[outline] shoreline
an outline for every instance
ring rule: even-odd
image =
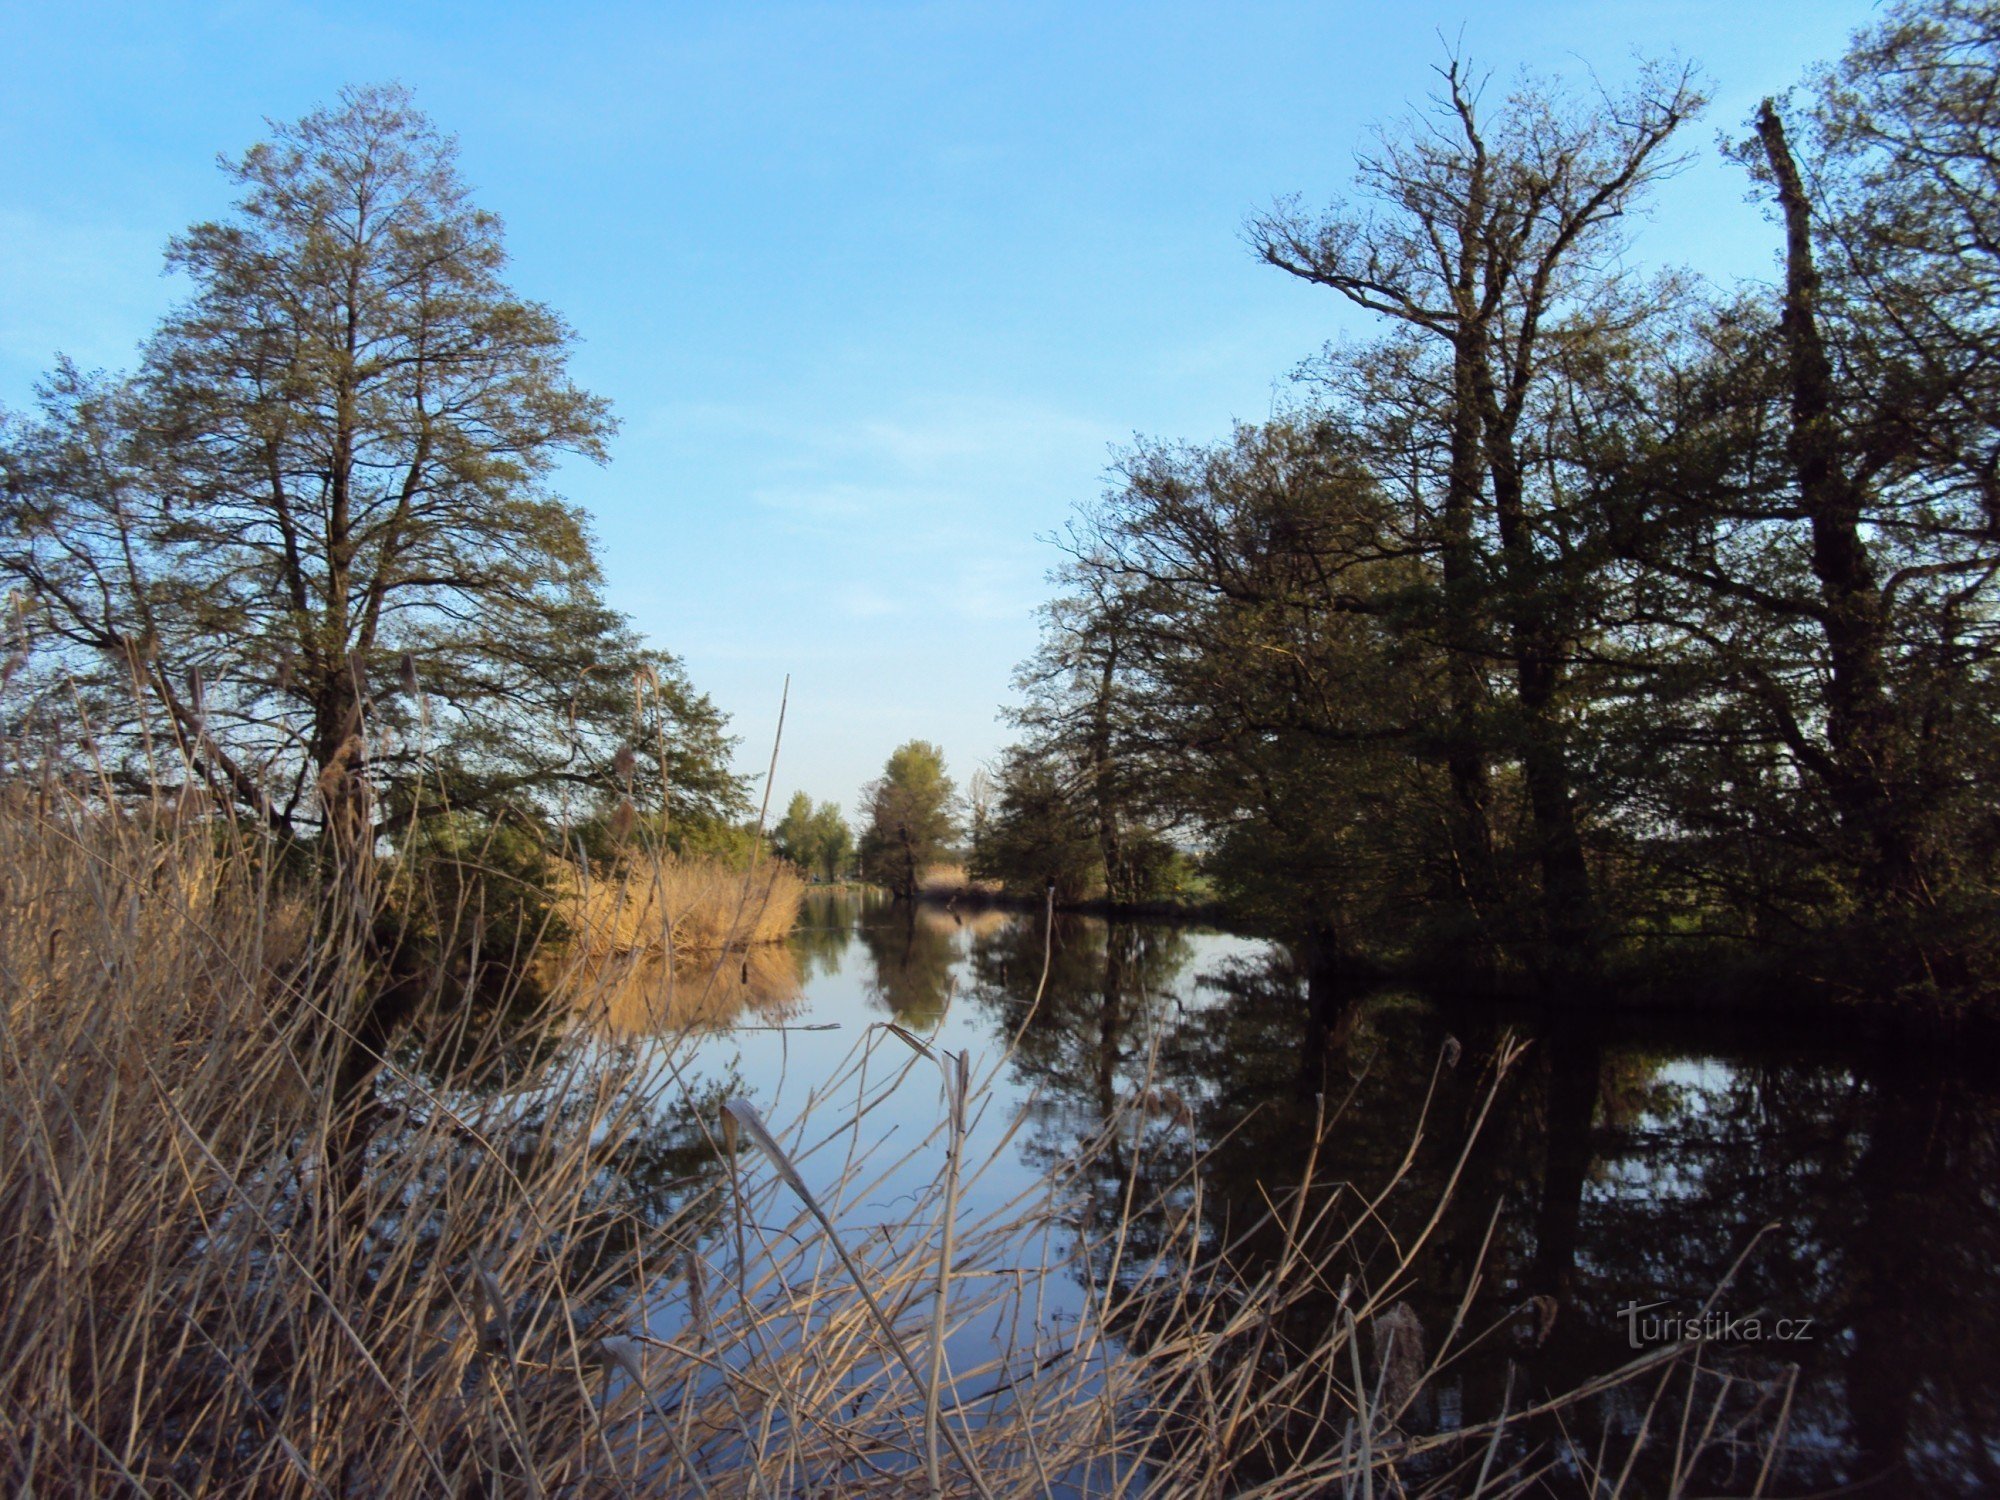
[[[1843,993],[1819,978],[1785,970],[1767,956],[1736,950],[1705,956],[1697,949],[1730,941],[1723,938],[1667,937],[1651,962],[1629,954],[1586,982],[1556,980],[1520,969],[1481,976],[1440,964],[1350,953],[1340,957],[1327,981],[1334,993],[1355,998],[1387,988],[1412,987],[1446,1010],[1569,1023],[1638,1019],[1760,1028],[1788,1022],[1830,1022],[1845,1031],[1892,1045],[1924,1047],[1964,1044],[2000,1047],[2000,1006],[1991,995],[1951,1005],[1920,998]],[[944,910],[1038,913],[1205,928],[1286,945],[1284,934],[1233,913],[1220,903],[1112,902],[1100,898],[1056,903],[1012,893],[967,887],[919,891],[912,903]],[[807,888],[811,891],[878,894],[885,902],[899,900],[883,887],[853,882]]]

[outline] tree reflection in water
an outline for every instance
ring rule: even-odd
[[[2000,1250],[2000,1181],[1995,1080],[1956,1057],[1894,1051],[1823,1025],[1814,1036],[1724,1027],[1715,1019],[1585,1024],[1522,1013],[1529,1058],[1510,1075],[1403,1293],[1434,1345],[1477,1273],[1464,1328],[1492,1331],[1438,1376],[1430,1416],[1440,1424],[1492,1417],[1514,1365],[1514,1406],[1613,1369],[1633,1358],[1631,1304],[1691,1320],[1744,1249],[1775,1224],[1714,1304],[1718,1313],[1759,1318],[1763,1339],[1726,1338],[1706,1351],[1699,1381],[1730,1418],[1769,1424],[1790,1364],[1799,1366],[1781,1482],[1789,1490],[1881,1480],[1892,1493],[2000,1494],[1994,1435],[2000,1433],[2000,1292],[1991,1269]],[[1119,1276],[1141,1276],[1167,1216],[1186,1205],[1169,1191],[1197,1142],[1210,1149],[1202,1179],[1206,1247],[1239,1241],[1233,1259],[1251,1275],[1275,1262],[1283,1240],[1266,1220],[1270,1200],[1299,1179],[1323,1111],[1315,1191],[1354,1193],[1327,1221],[1342,1224],[1410,1159],[1408,1175],[1344,1249],[1359,1284],[1369,1284],[1423,1226],[1458,1162],[1504,1033],[1496,1020],[1400,993],[1356,993],[1277,950],[1261,961],[1194,966],[1201,941],[1175,929],[1057,918],[1046,990],[1031,1017],[1044,940],[1039,920],[1014,920],[976,938],[970,957],[970,997],[1003,1036],[1025,1028],[1011,1067],[1018,1083],[1039,1093],[1028,1150],[1040,1166],[1068,1161],[1124,1107],[1131,1113],[1119,1146],[1095,1163],[1086,1227],[1102,1238],[1129,1201],[1153,1206],[1116,1258]],[[927,949],[922,929],[864,939],[908,994],[941,997],[949,983],[948,947]],[[1651,1390],[1633,1386],[1534,1434],[1553,1444],[1638,1432]],[[1749,1488],[1755,1462],[1702,1476],[1720,1492]],[[1779,1319],[1812,1319],[1809,1338],[1773,1339]],[[1662,1439],[1640,1459],[1663,1473],[1673,1445]],[[1298,1317],[1333,1318],[1337,1286]]]
[[[814,979],[839,973],[855,940],[856,918],[870,905],[882,904],[867,894],[823,887],[808,887],[801,904],[799,919],[792,932],[790,946],[797,963],[802,982],[809,985]]]
[[[1082,1229],[1096,1248],[1090,1257],[1101,1276],[1115,1260],[1129,1268],[1146,1265],[1161,1250],[1170,1206],[1185,1209],[1184,1177],[1192,1164],[1192,1116],[1171,1088],[1150,1049],[1175,1007],[1175,982],[1194,954],[1191,940],[1177,929],[1058,916],[1051,934],[1037,920],[1010,923],[974,945],[970,962],[973,1001],[992,1012],[1004,1036],[1019,1038],[1011,1065],[1015,1078],[1038,1096],[1024,1152],[1042,1170],[1062,1169],[1082,1160],[1084,1199]],[[1128,1196],[1158,1208],[1117,1232]],[[1106,1150],[1086,1152],[1080,1146],[1103,1135],[1116,1119]]]
[[[631,1308],[658,1298],[643,1250],[658,1256],[657,1230],[668,1229],[683,1248],[692,1249],[713,1233],[724,1174],[708,1124],[738,1084],[729,1076],[681,1088],[662,1088],[649,1071],[604,1066],[633,1061],[633,1048],[658,1045],[601,1031],[597,1058],[576,1049],[575,1016],[552,1007],[524,1006],[513,1014],[494,1013],[405,1039],[398,1070],[385,1071],[366,1116],[365,1152],[376,1169],[392,1164],[413,1175],[397,1209],[373,1213],[366,1222],[378,1277],[397,1259],[420,1267],[465,1233],[450,1220],[466,1174],[492,1151],[515,1181],[543,1181],[572,1152],[590,1163],[579,1193],[567,1203],[563,1236],[547,1236],[561,1251],[560,1280],[583,1319],[629,1317]],[[467,1066],[462,1036],[468,1028],[484,1035],[477,1065]],[[433,1117],[444,1114],[475,1124],[439,1133]]]
[[[906,901],[872,903],[861,910],[854,929],[873,967],[867,985],[870,998],[906,1028],[921,1034],[932,1032],[943,1017],[956,987],[962,930],[967,924],[984,922],[989,929],[1005,925],[1006,917],[989,911],[969,917],[934,906]]]

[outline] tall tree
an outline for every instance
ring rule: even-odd
[[[1887,619],[1876,559],[1863,533],[1868,483],[1863,471],[1880,466],[1887,454],[1855,450],[1841,419],[1839,391],[1822,321],[1812,205],[1775,103],[1766,99],[1757,116],[1757,133],[1785,226],[1785,247],[1777,368],[1787,407],[1785,444],[1791,490],[1810,534],[1811,567],[1818,586],[1816,617],[1827,647],[1826,735],[1831,753],[1823,768],[1842,820],[1864,845],[1864,885],[1871,897],[1914,894],[1918,857],[1906,803],[1894,790],[1903,773],[1887,671]]]
[[[1054,833],[1079,816],[1094,835],[1096,875],[1107,901],[1132,904],[1157,894],[1150,887],[1167,847],[1160,828],[1168,819],[1157,789],[1155,748],[1142,728],[1143,713],[1133,694],[1139,673],[1144,591],[1134,576],[1100,565],[1067,568],[1060,576],[1068,591],[1044,607],[1040,649],[1016,676],[1025,702],[1011,717],[1030,735],[1028,744],[1008,757],[1001,800],[1013,825],[1006,841],[1018,851],[1024,829],[1039,824]],[[1081,894],[1075,860],[1068,855],[1056,860],[1065,899]],[[1072,536],[1082,558],[1090,544]],[[1023,868],[1018,853],[1009,863]]]
[[[995,779],[994,808],[979,826],[972,841],[971,870],[975,876],[994,879],[1018,894],[1037,896],[1049,891],[1057,902],[1068,904],[1085,898],[1104,881],[1100,845],[1086,790],[1078,788],[1060,757],[1046,750],[1017,745],[1007,749]]]
[[[1434,542],[1441,564],[1442,637],[1450,653],[1454,727],[1445,755],[1458,805],[1457,842],[1469,867],[1484,866],[1491,837],[1486,803],[1492,764],[1502,755],[1519,763],[1528,798],[1548,936],[1559,951],[1588,950],[1596,940],[1596,904],[1579,821],[1564,688],[1583,621],[1563,533],[1568,518],[1560,495],[1538,487],[1529,427],[1553,346],[1589,338],[1615,293],[1621,221],[1674,160],[1665,147],[1704,102],[1688,70],[1650,66],[1629,94],[1580,108],[1550,89],[1523,85],[1489,121],[1470,71],[1456,59],[1444,68],[1436,119],[1418,121],[1360,161],[1360,205],[1311,218],[1289,203],[1252,223],[1252,241],[1266,263],[1337,293],[1442,351],[1450,376],[1439,410],[1448,453]],[[1512,711],[1497,722],[1480,712],[1487,660],[1498,658],[1511,677]]]
[[[924,870],[947,854],[957,832],[955,816],[956,799],[953,784],[947,775],[942,749],[928,742],[914,739],[897,748],[886,761],[883,775],[863,790],[868,820],[858,848],[863,876],[887,887],[898,897],[909,898],[918,891]]]
[[[1766,100],[1736,155],[1770,195],[1781,236],[1779,284],[1714,308],[1662,354],[1656,373],[1631,399],[1605,466],[1629,554],[1647,573],[1672,656],[1703,666],[1684,683],[1683,741],[1737,742],[1733,768],[1709,772],[1696,800],[1722,804],[1716,813],[1682,804],[1682,827],[1710,824],[1762,849],[1784,848],[1814,881],[1762,894],[1808,932],[1836,912],[1881,966],[1841,959],[1845,978],[1957,981],[1988,917],[2000,825],[1991,814],[2000,638],[1993,625],[2000,547],[1995,505],[2000,401],[2000,114],[1990,84],[2000,66],[2000,7],[1940,2],[1899,7],[1797,101]]]
[[[1829,667],[1825,708],[1830,793],[1860,853],[1863,899],[1893,914],[1927,911],[1965,879],[1967,813],[1991,797],[1963,798],[1965,781],[1993,785],[1965,731],[1994,718],[1994,582],[2000,571],[2000,93],[2000,6],[1989,0],[1921,0],[1898,5],[1833,68],[1818,71],[1804,111],[1806,150],[1797,149],[1783,109],[1769,100],[1758,113],[1754,165],[1775,196],[1785,229],[1785,277],[1779,326],[1792,484],[1812,530],[1811,558]]]
[[[848,822],[837,804],[824,800],[816,806],[811,821],[811,828],[818,870],[829,881],[839,879],[848,867],[854,852],[854,838]]]
[[[1213,869],[1242,907],[1328,947],[1353,939],[1374,912],[1408,906],[1429,823],[1422,768],[1411,771],[1410,751],[1437,716],[1442,689],[1436,656],[1403,634],[1398,617],[1425,575],[1394,534],[1383,490],[1335,425],[1321,421],[1276,421],[1208,449],[1148,444],[1126,458],[1119,485],[1085,515],[1065,574],[1071,601],[1117,599],[1119,745],[1129,781],[1148,780],[1148,801],[1201,833]],[[1085,648],[1098,612],[1080,604],[1050,616],[1051,629],[1086,635],[1082,648],[1057,637],[1044,651],[1050,661]],[[1079,696],[1078,739],[1088,751],[1095,689]],[[1076,761],[1085,789],[1091,760]]]
[[[192,281],[193,295],[161,324],[131,380],[89,379],[63,366],[47,385],[40,421],[17,424],[6,445],[0,570],[28,587],[34,626],[86,703],[120,778],[137,789],[185,771],[282,832],[315,831],[344,862],[356,863],[407,814],[615,796],[635,783],[667,786],[679,812],[723,812],[737,800],[719,713],[603,603],[584,515],[545,488],[563,454],[602,458],[612,424],[605,402],[576,387],[566,369],[575,336],[558,315],[508,288],[500,221],[472,203],[456,169],[454,145],[395,87],[347,89],[335,106],[280,127],[227,169],[243,192],[228,220],[199,224],[169,244],[168,265]]]
[[[814,862],[814,841],[811,828],[813,805],[809,794],[801,790],[794,793],[783,816],[772,830],[772,843],[780,856],[803,868],[811,868]]]

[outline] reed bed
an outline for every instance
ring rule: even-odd
[[[1399,1298],[1422,1237],[1368,1287],[1350,1278],[1345,1247],[1403,1175],[1360,1198],[1307,1172],[1257,1226],[1283,1245],[1275,1261],[1211,1239],[1203,1211],[1203,1156],[1183,1104],[1147,1089],[1028,1194],[975,1216],[964,1205],[1009,1134],[974,1129],[990,1094],[966,1061],[893,1026],[871,1027],[792,1121],[687,1085],[673,1044],[612,1041],[579,1019],[603,1008],[587,965],[570,964],[537,1018],[436,987],[394,1037],[368,1041],[373,968],[345,924],[280,886],[253,840],[139,826],[50,800],[0,817],[0,1393],[0,1481],[10,1493],[209,1495],[1508,1495],[1555,1483],[1596,1495],[1633,1492],[1636,1455],[1666,1444],[1665,1493],[1682,1493],[1719,1451],[1767,1466],[1782,1420],[1751,1425],[1693,1347],[1655,1351],[1568,1400],[1616,1389],[1632,1414],[1618,1452],[1544,1440],[1564,1403],[1513,1404],[1454,1432],[1427,1432],[1409,1416],[1427,1385],[1479,1329],[1413,1330]],[[869,1114],[894,1089],[936,1090],[934,1128],[891,1160]],[[915,1165],[927,1184],[882,1219],[880,1185]],[[1082,1313],[1057,1319],[1043,1298],[1065,1276],[1082,1290]]]
[[[937,901],[998,896],[1004,888],[1000,881],[972,876],[966,866],[960,863],[935,863],[925,868],[919,879],[918,891],[925,899]]]
[[[562,906],[578,947],[587,954],[703,955],[783,942],[795,927],[806,882],[789,862],[763,859],[746,871],[727,859],[633,849],[607,872],[569,876]]]

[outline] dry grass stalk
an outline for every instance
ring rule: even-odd
[[[1201,1155],[1183,1113],[1135,1099],[1062,1169],[1007,1206],[962,1223],[964,1194],[1011,1144],[965,1160],[986,1085],[947,1065],[948,1094],[929,1137],[892,1162],[867,1117],[922,1059],[872,1030],[789,1127],[731,1110],[764,1154],[726,1167],[719,1101],[683,1092],[670,1049],[606,1043],[575,1017],[604,1007],[588,965],[574,964],[526,1042],[518,1018],[439,989],[359,1087],[341,1061],[372,979],[368,962],[273,880],[255,842],[107,818],[58,798],[0,813],[0,1287],[0,1481],[10,1492],[287,1495],[973,1493],[1515,1494],[1555,1461],[1603,1494],[1637,1490],[1619,1456],[1554,1456],[1524,1435],[1566,1408],[1543,1402],[1449,1434],[1406,1433],[1401,1410],[1467,1341],[1454,1326],[1421,1353],[1393,1330],[1406,1261],[1323,1316],[1348,1243],[1378,1208],[1305,1179],[1270,1205],[1284,1247],[1275,1264],[1205,1238]],[[1716,1445],[1759,1440],[1689,1401],[1689,1350],[1651,1353],[1582,1393],[1655,1379],[1647,1426],[1692,1409],[1667,1489],[1678,1494]],[[936,1175],[860,1234],[849,1220],[912,1155]],[[996,1330],[982,1362],[948,1370],[943,1337],[972,1327]],[[1042,1290],[1073,1275],[1087,1300],[1078,1319],[1043,1316]],[[1087,1188],[1115,1158],[1123,1187],[1110,1208]],[[1368,1370],[1369,1329],[1390,1345],[1394,1375]]]

